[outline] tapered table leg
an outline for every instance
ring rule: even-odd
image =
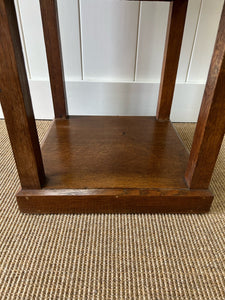
[[[157,112],[156,116],[158,120],[169,120],[175,86],[178,66],[181,48],[186,17],[187,8],[188,0],[176,0],[170,3],[170,7],[169,14],[167,32],[165,45],[164,56],[161,79],[158,102]]]
[[[213,171],[221,145],[225,131],[225,5],[222,12],[220,24],[213,56],[212,59],[205,91],[195,134],[189,161],[185,177],[186,177],[186,181],[189,187],[195,189],[201,188],[202,189],[207,189],[209,185]]]
[[[40,148],[35,124],[28,83],[22,51],[17,22],[14,4],[14,0],[0,0],[0,55],[1,59],[0,76],[1,93],[0,94],[1,103],[13,151],[22,188],[37,189],[44,183],[45,177]]]
[[[40,4],[42,19],[46,50],[50,80],[53,102],[54,110],[56,118],[64,118],[67,116],[67,112],[66,95],[64,74],[62,57],[60,37],[58,15],[57,4],[57,0],[40,0]]]

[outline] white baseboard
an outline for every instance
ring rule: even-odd
[[[66,83],[69,115],[124,115],[151,116],[155,115],[159,88],[159,83],[122,82],[97,82],[75,81],[69,81]],[[196,122],[205,86],[206,85],[197,83],[178,83],[176,86],[171,115],[171,120],[175,122]],[[35,118],[40,119],[52,119],[54,115],[49,82],[45,81],[30,80],[29,82],[33,103]],[[0,109],[0,118],[4,117]]]

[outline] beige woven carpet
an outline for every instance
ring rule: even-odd
[[[19,187],[18,177],[4,123],[0,120],[1,163],[0,240],[0,299],[73,299],[77,300],[106,299],[124,300],[149,299],[157,300],[176,299],[213,299],[225,299],[225,143],[220,154],[214,174],[211,187],[216,196],[210,213],[203,215],[51,215],[38,216],[21,214],[18,210],[14,195]],[[176,126],[185,143],[189,148],[194,130],[194,124],[177,124]],[[37,122],[41,140],[51,122]]]

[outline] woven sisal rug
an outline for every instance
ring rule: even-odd
[[[202,215],[55,215],[34,216],[22,214],[18,211],[15,199],[15,194],[19,187],[19,182],[6,130],[4,121],[0,121],[0,197],[0,299],[28,299],[62,299],[87,300],[91,299],[118,300],[136,300],[199,299],[225,300],[225,142],[220,153],[211,184],[211,188],[216,195],[210,213]],[[190,148],[195,125],[191,124],[177,124],[176,127],[186,145]],[[46,121],[37,121],[40,141],[51,123]]]

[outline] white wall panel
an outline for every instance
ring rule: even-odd
[[[67,82],[68,98],[69,111],[71,115],[124,115],[129,116],[133,115],[142,116],[154,116],[156,113],[157,102],[159,87],[159,83],[148,83],[132,82],[128,83],[114,82]],[[176,85],[172,110],[171,119],[173,121],[180,122],[197,121],[198,114],[204,90],[204,84],[190,84],[182,83]]]
[[[189,1],[186,20],[182,45],[179,64],[177,77],[177,81],[180,82],[186,82],[188,74],[190,63],[191,58],[196,35],[196,31],[201,7],[202,0],[189,0]]]
[[[68,105],[70,114],[133,115],[151,115],[155,114],[164,45],[169,3],[143,2],[141,10],[139,10],[139,3],[114,0],[58,0],[60,28],[62,41],[63,54],[67,84]],[[196,121],[208,71],[224,0],[189,0],[188,12],[178,72],[178,83],[176,87],[171,117],[173,121]],[[20,24],[20,31],[23,43],[33,104],[36,118],[53,118],[53,111],[41,21],[39,4],[39,0],[14,0],[19,5],[17,10]],[[84,81],[82,81],[82,66],[84,74]],[[0,107],[0,118],[4,116]],[[136,82],[133,82],[136,69]],[[82,27],[78,27],[80,19]]]
[[[74,115],[124,115],[128,116],[133,115],[155,115],[159,84],[132,83],[108,82],[67,82],[69,114]]]
[[[68,99],[69,113],[72,115],[140,115],[155,115],[157,103],[159,83],[148,83],[132,82],[128,83],[114,82],[96,82],[74,81],[66,82]],[[204,90],[204,84],[197,84],[181,83],[176,85],[171,115],[171,120],[175,122],[193,122],[197,121],[198,114]],[[50,100],[51,96],[48,81],[36,81],[30,80],[29,84],[31,89],[35,117],[38,119],[52,119],[54,115],[52,104]],[[0,118],[3,117],[0,106]]]
[[[191,59],[191,62],[188,79],[189,82],[205,82],[207,78],[210,63],[214,47],[217,32],[221,14],[224,0],[203,0],[201,13],[200,14],[199,25],[197,31],[196,39],[193,51],[193,55]]]
[[[37,0],[18,0],[20,10],[24,39],[26,47],[26,51],[28,60],[29,68],[31,79],[48,79],[48,73],[47,64],[43,34],[41,19],[39,1]]]
[[[19,4],[21,16],[24,38],[25,41],[31,79],[47,79],[48,77],[47,61],[46,57],[41,18],[39,2],[38,0],[19,0]],[[63,59],[64,63],[65,74],[67,78],[72,80],[74,79],[81,80],[81,57],[80,44],[79,23],[78,0],[58,0],[59,14],[60,29],[62,44]]]
[[[137,81],[142,81],[159,82],[161,74],[163,56],[167,23],[168,19],[169,3],[165,3],[163,2],[159,3],[155,2],[143,2],[141,6],[140,25],[137,57],[136,78]]]
[[[20,11],[19,0],[14,0],[15,8],[17,17],[17,21],[20,35],[21,39],[22,48],[24,57],[25,65],[27,72],[28,78],[31,78],[30,73],[28,61],[28,57],[26,51],[26,47],[24,38],[24,34],[22,24],[21,12]]]
[[[36,119],[52,119],[54,118],[54,114],[52,98],[50,86],[50,82],[48,80],[44,81],[29,80],[29,85],[31,93],[32,103],[33,105],[34,115]]]
[[[160,81],[165,41],[166,30],[168,19],[169,3],[143,2],[141,10],[141,16],[139,40],[137,65],[136,76],[136,81],[143,81],[158,82]],[[189,0],[187,15],[182,46],[177,79],[180,82],[185,82],[187,74],[194,41],[200,8],[201,0]]]
[[[79,14],[78,4],[78,0],[58,0],[59,21],[60,25],[60,31],[62,46],[63,61],[65,74],[66,79],[71,80],[81,80],[82,78],[81,56],[80,37]]]
[[[83,64],[84,80],[98,79],[112,81],[116,80],[119,81],[133,80],[136,51],[137,31],[139,3],[134,1],[130,2],[126,1],[110,0],[81,0],[81,28],[82,38],[83,60]]]
[[[197,121],[200,108],[204,91],[205,85],[203,84],[180,83],[179,83],[177,83],[175,89],[173,103],[170,117],[172,121],[177,122],[195,122]]]

